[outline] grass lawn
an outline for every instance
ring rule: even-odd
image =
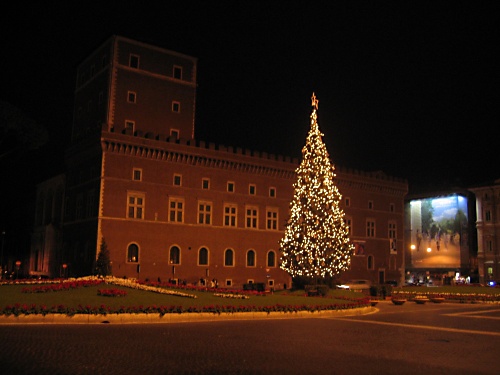
[[[261,295],[251,295],[246,299],[220,297],[209,291],[180,291],[184,293],[198,297],[194,298],[164,294],[129,288],[125,286],[105,284],[95,285],[66,290],[37,293],[22,293],[23,288],[31,287],[29,285],[5,284],[0,286],[0,314],[6,314],[6,307],[18,304],[29,306],[33,305],[50,307],[59,306],[81,310],[81,306],[98,307],[104,305],[111,311],[132,307],[136,310],[152,306],[181,307],[183,311],[193,308],[199,310],[211,306],[230,306],[258,311],[273,306],[292,306],[298,310],[302,310],[302,306],[317,306],[323,309],[334,306],[341,308],[347,304],[358,303],[366,296],[360,293],[341,290],[331,290],[326,297],[306,297],[303,291],[283,291]],[[119,297],[107,297],[98,295],[98,289],[114,289],[126,291],[126,295]]]
[[[479,302],[500,303],[500,288],[483,286],[445,286],[429,287],[421,286],[401,287],[392,289],[392,297],[397,296],[405,298],[412,299],[417,296],[438,297],[442,297],[451,302],[452,301],[464,303],[475,303]]]

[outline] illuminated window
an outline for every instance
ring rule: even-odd
[[[170,264],[172,264],[176,265],[180,264],[180,251],[179,247],[175,246],[174,246],[170,248],[169,255],[169,260]]]
[[[250,228],[257,229],[258,227],[258,208],[254,206],[247,206],[245,209],[245,222],[246,228]]]
[[[209,262],[209,258],[208,249],[204,247],[203,246],[200,250],[199,248],[198,257],[198,265],[203,266],[208,266]]]
[[[198,223],[201,224],[210,225],[211,223],[211,217],[212,205],[210,202],[206,202],[200,201],[198,204]]]
[[[369,237],[375,237],[375,221],[371,219],[368,219],[366,222],[366,236]]]
[[[170,198],[169,203],[169,221],[172,222],[182,223],[183,221],[183,214],[184,200],[179,198]]]
[[[276,208],[269,208],[267,209],[266,218],[266,229],[269,230],[278,230],[278,209]]]
[[[256,265],[256,255],[254,250],[250,250],[247,252],[246,263],[247,263],[246,266],[249,267],[255,267]]]
[[[226,249],[225,253],[224,254],[224,266],[229,267],[235,266],[234,265],[234,251],[230,249]]]
[[[136,93],[131,91],[128,91],[127,96],[127,101],[130,103],[136,103]]]
[[[237,226],[237,205],[233,204],[224,204],[224,226],[235,227]]]
[[[144,194],[136,193],[128,193],[127,200],[127,217],[135,219],[143,219],[144,203],[145,199]]]
[[[142,179],[142,169],[134,168],[133,171],[133,180],[136,181],[141,181]]]
[[[137,245],[135,244],[130,244],[127,249],[127,262],[135,263],[139,262],[139,249]]]
[[[276,255],[274,251],[269,251],[267,254],[267,267],[276,267]]]
[[[137,69],[139,68],[139,60],[140,60],[139,56],[134,54],[130,54],[129,59],[129,67]]]

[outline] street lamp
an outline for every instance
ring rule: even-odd
[[[19,275],[19,270],[21,265],[21,261],[19,260],[18,259],[15,263],[16,267],[16,279],[18,279]]]

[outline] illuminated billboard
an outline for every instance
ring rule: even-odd
[[[461,256],[461,251],[468,249],[467,242],[468,225],[467,208],[467,198],[455,194],[450,196],[419,199],[411,200],[409,209],[411,233],[410,245],[410,262],[412,268],[460,268]]]

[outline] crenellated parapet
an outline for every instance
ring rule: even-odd
[[[145,134],[138,131],[133,134],[124,132],[122,134],[102,131],[102,151],[111,152],[138,157],[212,168],[219,168],[238,172],[265,175],[291,179],[295,177],[295,170],[299,164],[299,159],[269,153],[218,144],[192,139],[188,140],[149,133]],[[382,171],[363,171],[350,168],[336,167],[337,176],[336,181],[339,188],[360,189],[374,192],[400,196],[406,195],[408,191],[408,180],[387,175]]]
[[[298,161],[271,154],[222,146],[217,146],[212,143],[207,144],[203,141],[197,142],[193,140],[188,141],[172,139],[161,141],[144,138],[139,143],[137,137],[130,140],[130,136],[124,136],[114,134],[110,137],[102,137],[101,144],[103,152],[115,153],[161,161],[211,168],[218,168],[238,172],[263,175],[288,179],[292,179],[295,175],[295,171]]]

